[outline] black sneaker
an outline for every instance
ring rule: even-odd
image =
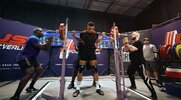
[[[133,90],[136,90],[137,89],[136,86],[131,85],[129,88]]]
[[[19,100],[19,96],[14,96],[9,99],[11,100]]]
[[[151,98],[153,100],[157,100],[157,96],[156,93],[152,93]]]
[[[27,87],[26,90],[27,93],[32,93],[33,91],[37,91],[39,90],[33,87]]]
[[[165,87],[160,87],[159,91],[160,89],[160,92],[166,92],[166,91]]]
[[[73,91],[73,97],[77,97],[80,93],[79,89],[78,91],[77,89],[74,93]]]
[[[69,84],[68,89],[70,89],[74,88],[74,84]]]
[[[101,89],[97,89],[96,91],[99,95],[103,96],[104,94],[104,93]]]

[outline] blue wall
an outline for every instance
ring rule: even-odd
[[[23,73],[20,69],[18,64],[16,62],[16,56],[23,48],[27,37],[32,35],[32,33],[33,29],[37,26],[33,26],[21,23],[22,22],[13,21],[2,19],[0,19],[0,81],[6,81],[19,79],[22,77]],[[61,63],[62,63],[61,59],[59,59],[60,48],[58,47],[52,47],[52,52],[50,58],[50,66],[56,73],[60,75],[61,69]],[[108,65],[107,51],[103,49],[101,53],[97,55],[98,61],[98,68],[99,72],[102,72]],[[77,53],[74,52],[75,53],[70,53],[70,54],[67,60],[66,71],[66,76],[71,76],[72,72],[72,68],[73,68],[72,64],[75,59],[76,59]],[[48,66],[49,56],[49,51],[41,51],[38,57],[39,60],[43,67],[44,68],[46,68]],[[50,71],[46,71],[43,75],[44,76],[56,76],[55,72],[54,74],[50,69]],[[75,42],[77,42],[76,41],[72,39],[72,36],[71,34],[68,34],[68,39],[71,39]],[[90,71],[86,71],[85,74],[86,75],[90,75]],[[10,37],[11,38],[5,38],[8,34]],[[108,73],[106,72],[102,74],[104,75]],[[72,52],[75,50],[70,50],[70,52]],[[70,44],[73,45],[74,43]],[[46,31],[46,29],[43,30]]]

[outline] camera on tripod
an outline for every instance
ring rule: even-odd
[[[51,44],[51,46],[58,47],[62,47],[63,46],[63,42],[65,41],[61,40],[59,34],[55,31],[51,30],[47,30],[49,31],[44,32],[43,37],[40,38],[41,42],[41,44],[45,44],[48,39],[48,37],[53,36],[53,40]]]

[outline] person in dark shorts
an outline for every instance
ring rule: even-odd
[[[20,95],[22,91],[30,79],[33,75],[35,72],[35,74],[28,88],[26,88],[26,91],[29,92],[36,91],[39,89],[34,88],[34,85],[38,79],[38,78],[42,71],[43,70],[41,66],[36,57],[37,57],[40,51],[40,50],[47,49],[49,48],[53,39],[53,37],[48,37],[48,42],[47,40],[46,44],[40,44],[40,39],[43,35],[42,29],[40,28],[35,28],[33,32],[33,35],[28,38],[26,42],[26,44],[23,50],[17,55],[16,59],[18,63],[19,64],[21,69],[25,72],[24,76],[22,77],[20,81],[17,89],[14,95],[10,100],[19,100]]]
[[[68,89],[70,89],[74,88],[75,85],[74,84],[75,79],[78,73],[79,67],[79,56],[78,56],[73,63],[73,69],[71,82],[68,87]],[[89,62],[88,64],[87,62],[86,67],[89,71],[90,67]],[[93,80],[93,82],[92,86],[96,86],[95,80]],[[100,87],[100,84],[99,85]]]
[[[89,63],[90,65],[90,69],[92,70],[94,79],[95,79],[96,87],[96,92],[100,95],[104,95],[104,92],[100,89],[99,84],[99,80],[97,68],[96,66],[97,62],[96,53],[95,55],[96,45],[94,45],[102,40],[102,38],[106,35],[103,33],[101,33],[101,37],[98,38],[98,33],[94,32],[95,26],[93,22],[88,22],[87,26],[87,30],[81,33],[80,34],[80,39],[77,40],[81,43],[79,44],[81,48],[79,48],[79,69],[77,77],[77,85],[76,90],[77,91],[73,92],[73,97],[77,97],[79,95],[80,91],[80,87],[82,79],[82,74],[85,68],[86,68],[86,64]],[[73,37],[76,37],[74,33],[72,33]]]
[[[134,75],[137,70],[139,74],[150,91],[151,93],[151,98],[155,100],[156,98],[157,100],[157,96],[152,84],[151,81],[147,75],[146,77],[145,64],[145,60],[143,56],[143,43],[139,40],[140,36],[141,35],[137,32],[133,32],[131,36],[132,41],[133,39],[133,43],[132,45],[128,44],[128,37],[124,38],[123,41],[124,47],[124,51],[129,52],[130,52],[129,57],[130,55],[130,61],[131,61],[130,65],[128,65],[127,73],[131,82],[130,90],[131,89],[135,89],[137,88],[135,83],[135,79]]]
[[[151,68],[153,71],[153,73],[156,80],[156,82],[159,88],[160,87],[161,89],[162,85],[160,81],[159,82],[158,71],[156,61],[158,58],[158,54],[157,56],[158,51],[154,44],[151,44],[149,39],[148,38],[144,38],[144,42],[143,51],[144,57],[146,61],[146,73],[149,78],[150,76]]]
[[[68,89],[70,89],[74,88],[75,85],[74,84],[75,79],[78,73],[79,67],[79,57],[77,57],[73,63],[73,69],[71,82],[68,87]],[[86,67],[88,70],[90,67],[90,66],[87,62]],[[93,81],[93,86],[95,86],[95,81]]]

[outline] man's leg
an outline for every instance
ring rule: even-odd
[[[131,84],[130,89],[136,89],[135,79],[134,75],[136,71],[136,67],[138,66],[131,64],[128,66],[127,73],[128,74]]]
[[[74,61],[73,65],[73,69],[71,82],[68,87],[68,89],[70,89],[74,88],[74,83],[75,79],[78,74],[79,68],[79,58],[78,58]]]
[[[146,62],[146,67],[145,65],[146,70],[146,74],[148,77],[149,79],[150,77],[150,64],[147,60]]]
[[[39,77],[39,76],[43,70],[43,69],[40,65],[34,68],[35,70],[35,74],[29,86],[26,90],[29,94],[30,93],[33,91],[37,91],[39,89],[34,88],[34,84],[35,84]]]
[[[11,97],[11,100],[19,100],[19,98],[20,94],[26,85],[27,83],[30,79],[34,72],[34,68],[32,66],[31,68],[27,68],[25,71],[25,74],[20,81],[17,89],[13,97]]]
[[[159,82],[158,74],[157,65],[155,61],[150,62],[150,65],[152,65],[153,73],[156,80],[157,84],[161,84]]]
[[[160,88],[163,86],[160,80],[159,80],[157,67],[155,63],[155,66],[153,66],[153,70],[154,76],[156,80],[157,86]]]
[[[73,70],[71,82],[68,87],[68,89],[70,89],[74,88],[74,83],[75,79],[78,74],[78,68],[73,68]]]
[[[96,63],[97,65],[97,60],[92,60],[88,63],[90,63],[91,71],[92,69],[94,79],[96,84],[96,92],[100,95],[104,95],[104,93],[100,88],[99,83],[99,79]]]
[[[150,96],[154,99],[157,99],[157,96],[152,84],[150,79],[148,77],[147,75],[146,77],[145,68],[144,64],[143,64],[139,66],[139,70],[138,71],[140,75],[147,87],[150,91],[152,95]]]
[[[82,74],[85,68],[85,66],[87,62],[83,60],[81,60],[79,61],[80,65],[79,70],[77,77],[77,85],[76,90],[73,94],[73,97],[77,97],[79,95],[80,91],[80,87],[82,79]]]
[[[96,88],[96,83],[94,77],[94,71],[90,69],[92,68],[88,62],[86,65],[87,70],[91,70],[92,71],[93,81],[92,86],[95,86]],[[99,83],[99,87],[102,87],[100,85]]]
[[[153,68],[154,76],[157,82],[158,82],[158,73],[156,68]]]

